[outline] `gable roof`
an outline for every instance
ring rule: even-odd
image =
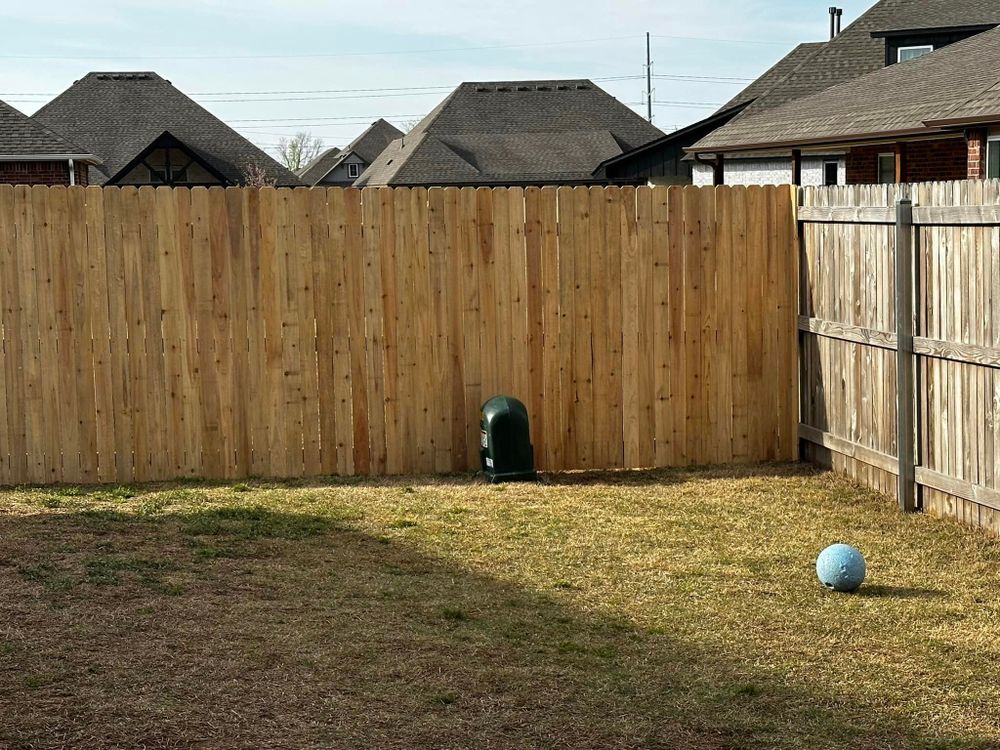
[[[341,151],[339,147],[332,147],[323,151],[312,160],[305,166],[299,169],[296,173],[303,182],[310,185],[314,184],[328,174]]]
[[[661,131],[588,80],[552,80],[542,81],[468,82],[455,89],[405,137],[393,141],[376,159],[355,185],[541,184],[547,182],[593,182],[592,171],[604,160],[663,136]]]
[[[372,124],[343,150],[331,149],[320,156],[298,173],[305,184],[316,185],[350,156],[355,155],[367,165],[371,164],[392,141],[403,136],[403,132],[384,119],[379,119]],[[329,152],[336,152],[332,156]]]
[[[140,152],[166,131],[205,158],[215,170],[235,184],[243,182],[243,171],[248,163],[259,165],[277,185],[300,185],[298,178],[275,160],[154,72],[91,72],[34,114],[34,118],[52,130],[96,153],[104,162],[100,170],[99,183],[112,178]]]
[[[762,113],[735,121],[702,139],[690,150],[698,152],[757,149],[772,146],[786,146],[854,142],[881,138],[942,132],[949,123],[975,119],[1000,121],[1000,28],[996,28],[911,61],[890,66],[809,97],[800,99]]]
[[[52,159],[72,159],[88,163],[95,163],[99,161],[96,156],[69,142],[41,124],[0,100],[0,159],[37,160],[41,157]]]
[[[881,33],[896,30],[921,30],[1000,25],[1000,4],[994,0],[881,0],[833,39],[817,46],[791,70],[778,80],[769,72],[764,76],[772,78],[774,85],[757,87],[755,100],[740,119],[803,97],[809,96],[883,68],[885,64],[885,41],[877,36]]]

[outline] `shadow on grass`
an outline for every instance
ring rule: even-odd
[[[934,589],[915,587],[906,587],[886,585],[864,585],[853,595],[864,598],[887,598],[904,600],[937,599],[947,596],[946,592]]]
[[[746,748],[987,747],[923,736],[903,721],[860,699],[848,688],[820,695],[709,650],[621,619],[576,609],[570,595],[528,589],[421,554],[403,543],[354,531],[340,519],[243,506],[146,517],[68,513],[0,518],[0,623],[15,623],[0,632],[0,748],[122,747],[333,748],[659,748],[736,750]],[[873,586],[868,595],[913,595],[913,591]]]

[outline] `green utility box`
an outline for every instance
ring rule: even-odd
[[[481,408],[481,458],[482,470],[492,483],[537,480],[534,464],[527,411],[523,403],[511,397],[499,396],[488,400]]]

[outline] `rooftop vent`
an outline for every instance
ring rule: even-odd
[[[95,77],[99,80],[112,80],[116,81],[123,80],[152,80],[152,75],[145,73],[107,73],[103,74],[99,74]]]
[[[556,87],[558,91],[566,91],[570,90],[570,87],[566,85],[560,85]]]
[[[545,85],[541,85],[536,87],[537,92],[538,91],[551,91],[553,87]]]
[[[531,89],[530,87],[526,86],[517,86],[516,90],[520,92],[525,91],[530,91]]]
[[[488,91],[490,90],[486,87],[482,86],[477,86],[475,89],[476,92],[483,93]]]
[[[510,87],[504,86],[498,86],[496,89],[497,92],[509,92],[512,90]]]
[[[580,84],[576,86],[576,90],[589,90],[589,86],[581,84]]]

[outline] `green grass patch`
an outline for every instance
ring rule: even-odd
[[[249,505],[211,508],[200,510],[183,516],[183,528],[185,533],[195,536],[224,536],[246,539],[276,538],[285,539],[301,539],[325,533],[335,526],[329,518],[319,515],[306,515],[276,511],[262,505]]]

